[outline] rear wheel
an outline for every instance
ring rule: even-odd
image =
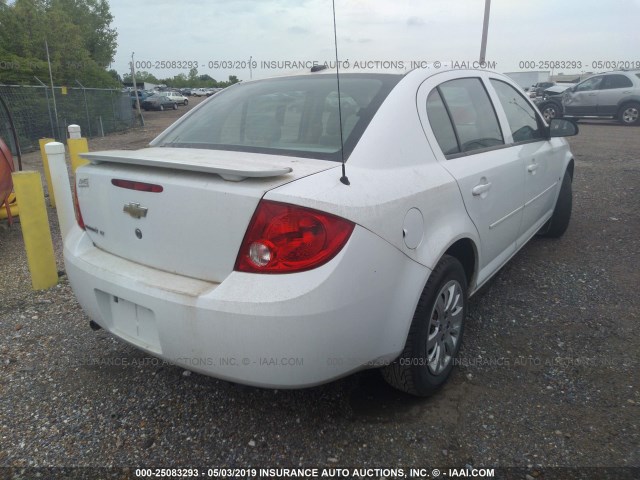
[[[176,109],[178,108],[177,103],[174,103],[172,108],[174,109],[172,110],[178,110]]]
[[[189,100],[185,99],[184,104],[184,106],[187,106],[188,105],[188,101]]]
[[[619,112],[618,117],[619,121],[623,124],[629,126],[636,125],[640,124],[640,104],[633,102],[622,106]]]
[[[164,111],[164,105],[160,105],[159,108],[160,111]]]
[[[467,282],[464,268],[456,258],[445,255],[433,271],[423,291],[417,306],[403,352],[394,362],[382,370],[383,376],[388,383],[399,390],[418,396],[428,396],[433,394],[445,383],[451,372],[461,344],[467,307]]]

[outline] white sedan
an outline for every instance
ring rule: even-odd
[[[324,383],[366,368],[379,367],[391,385],[415,395],[431,395],[447,380],[461,344],[468,299],[534,235],[562,236],[570,220],[574,161],[564,136],[577,134],[575,124],[556,118],[548,126],[518,86],[505,76],[485,71],[415,71],[405,74],[344,73],[325,72],[238,83],[195,107],[141,151],[110,151],[84,154],[91,163],[76,171],[77,222],[63,241],[66,269],[75,294],[96,328],[101,327],[147,352],[193,371],[244,384],[277,388],[298,388]]]

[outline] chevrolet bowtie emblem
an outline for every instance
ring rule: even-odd
[[[148,211],[147,207],[140,206],[140,204],[131,202],[123,206],[123,211],[131,216],[131,217],[139,219],[145,217],[146,217]]]

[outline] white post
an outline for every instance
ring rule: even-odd
[[[75,215],[68,172],[66,164],[64,144],[57,142],[51,142],[45,145],[45,150],[48,157],[52,184],[56,201],[56,208],[62,239],[64,240],[69,232],[75,221]]]
[[[81,128],[79,125],[73,124],[68,126],[68,131],[70,140],[71,139],[77,139],[81,138]]]

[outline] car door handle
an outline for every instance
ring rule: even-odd
[[[490,190],[492,185],[490,181],[486,183],[477,185],[472,189],[472,194],[475,196],[479,196],[486,192]]]
[[[533,173],[537,170],[538,166],[536,163],[534,163],[527,166],[527,170],[529,173]]]

